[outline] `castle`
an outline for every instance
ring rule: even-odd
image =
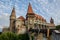
[[[3,28],[3,32],[9,30],[9,31],[14,32],[18,34],[22,34],[26,32],[26,30],[28,30],[32,28],[33,29],[46,29],[50,28],[48,29],[53,29],[55,25],[54,22],[53,18],[51,16],[50,23],[47,23],[46,18],[45,20],[42,16],[35,13],[34,12],[30,3],[29,3],[27,12],[26,17],[25,19],[23,16],[21,16],[17,18],[16,17],[15,8],[13,7],[10,17],[10,24],[9,28]]]

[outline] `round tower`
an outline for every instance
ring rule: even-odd
[[[13,7],[10,17],[10,30],[11,32],[15,32],[15,21],[16,19],[15,8]]]

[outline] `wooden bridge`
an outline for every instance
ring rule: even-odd
[[[53,30],[56,30],[54,29],[34,29],[30,28],[29,31],[30,38],[32,36],[36,37],[33,39],[36,40],[42,40],[43,38],[43,36],[46,36],[44,37],[49,38],[52,33]],[[32,40],[31,38],[30,40]]]

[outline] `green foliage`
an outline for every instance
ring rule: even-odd
[[[6,33],[2,33],[0,36],[0,40],[17,40],[17,36],[16,38],[17,35],[11,32],[4,32]]]
[[[5,32],[0,35],[0,40],[29,40],[29,38],[28,34],[22,34],[16,35],[15,33],[9,32]]]
[[[34,40],[34,36],[31,36],[32,40]]]
[[[60,25],[58,25],[57,24],[56,29],[60,29]]]
[[[29,38],[28,34],[19,34],[18,37],[19,40],[29,40]]]

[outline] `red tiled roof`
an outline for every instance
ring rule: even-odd
[[[42,16],[35,14],[36,18],[39,19],[44,19]]]
[[[18,17],[18,19],[24,20],[26,19],[22,16]]]

